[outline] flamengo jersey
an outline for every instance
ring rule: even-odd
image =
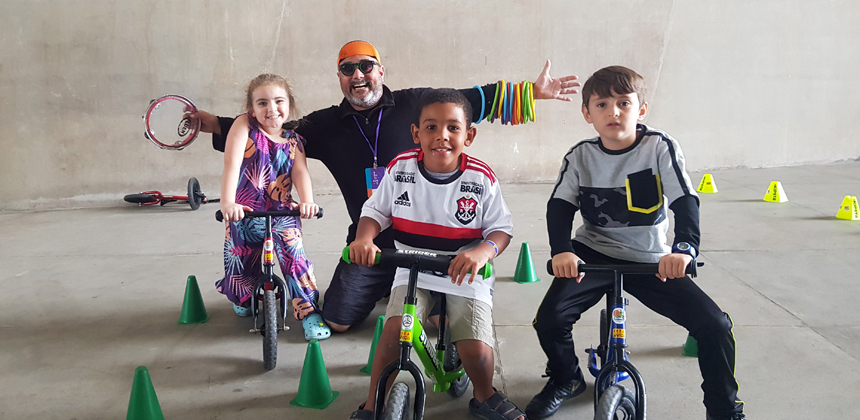
[[[361,216],[373,218],[384,229],[392,227],[396,249],[415,249],[453,255],[474,248],[491,232],[500,231],[512,236],[512,217],[503,199],[498,181],[492,170],[484,163],[463,153],[459,169],[447,179],[435,179],[428,174],[423,164],[423,153],[419,148],[400,153],[387,167],[386,173],[378,188],[363,206]],[[481,300],[492,306],[492,298],[495,275],[485,280],[478,278],[470,285],[465,281],[459,286],[452,284],[449,276],[438,276],[419,272],[418,287],[424,289]],[[408,284],[409,269],[398,268],[392,287]]]

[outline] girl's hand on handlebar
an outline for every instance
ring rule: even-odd
[[[308,203],[300,203],[298,206],[298,210],[300,211],[302,219],[309,219],[313,217],[317,214],[319,210],[319,206],[312,202]]]
[[[493,251],[487,252],[486,247],[480,246],[474,249],[459,254],[450,262],[448,274],[451,278],[452,284],[461,285],[466,276],[469,276],[468,284],[472,284],[475,279],[478,272],[492,257]],[[471,269],[471,275],[469,272]]]
[[[584,274],[578,272],[578,265],[583,262],[577,255],[571,252],[562,252],[552,257],[552,261],[553,273],[555,277],[566,278],[575,278],[577,283],[580,283],[584,275]]]
[[[376,254],[381,250],[371,241],[364,241],[356,239],[349,246],[349,256],[351,261],[356,264],[367,266],[371,266],[375,264]]]
[[[655,275],[664,282],[668,279],[681,278],[687,274],[685,272],[687,267],[693,259],[691,255],[680,253],[670,253],[660,258],[659,265],[659,272]]]
[[[249,207],[235,203],[226,203],[222,201],[221,204],[221,209],[223,216],[223,220],[226,222],[235,222],[244,219],[244,212],[253,210]]]

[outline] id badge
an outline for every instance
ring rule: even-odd
[[[368,168],[365,170],[366,178],[367,196],[371,197],[373,190],[377,189],[380,184],[385,173],[385,169],[384,165],[383,167],[372,168]]]

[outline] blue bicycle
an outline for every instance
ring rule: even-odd
[[[591,348],[587,349],[588,359],[588,370],[595,378],[594,394],[595,420],[608,420],[627,419],[646,420],[646,392],[643,378],[627,357],[626,308],[630,301],[623,296],[623,285],[624,275],[635,274],[656,274],[659,270],[659,264],[596,265],[592,264],[580,264],[577,269],[581,273],[612,273],[614,277],[614,285],[606,293],[606,308],[600,311],[600,343],[597,349]],[[693,278],[697,275],[696,269],[705,264],[694,260],[687,268],[686,274]],[[633,391],[619,383],[630,378],[633,383]],[[547,267],[549,274],[553,276],[552,260],[548,260]]]

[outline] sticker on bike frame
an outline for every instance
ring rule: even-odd
[[[413,328],[413,324],[414,322],[413,317],[409,314],[405,314],[402,316],[402,320],[401,329],[404,330],[410,330]]]
[[[612,338],[620,339],[624,339],[625,337],[625,330],[623,329],[613,329],[612,332]]]
[[[626,311],[622,308],[614,308],[612,312],[612,322],[616,324],[623,324],[626,320]]]
[[[411,342],[412,340],[412,332],[410,331],[401,331],[400,334],[400,341],[407,342]]]
[[[274,245],[273,240],[271,238],[264,240],[264,263],[274,263]]]

